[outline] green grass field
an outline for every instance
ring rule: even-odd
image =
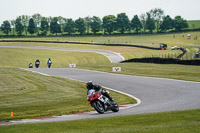
[[[0,132],[5,133],[27,133],[25,132],[32,133],[198,133],[200,130],[200,110],[190,110],[186,111],[180,111],[160,113],[146,114],[135,115],[125,116],[114,117],[99,119],[91,119],[71,121],[60,122],[44,123],[30,124],[26,124],[6,126],[0,126]]]
[[[200,29],[200,20],[192,20],[188,21],[189,28],[187,29]]]

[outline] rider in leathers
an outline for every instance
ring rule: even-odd
[[[102,87],[98,85],[95,85],[91,82],[93,81],[90,81],[86,83],[86,86],[88,90],[93,89],[97,92],[97,91],[101,91],[102,94],[108,98],[110,98],[108,99],[112,102],[114,102],[114,101],[107,91],[102,88]],[[88,92],[88,91],[87,90],[87,92]]]

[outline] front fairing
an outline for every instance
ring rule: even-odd
[[[102,94],[97,92],[93,89],[89,89],[91,90],[88,90],[87,94],[88,98],[88,100],[90,103],[95,100],[99,98],[101,95]]]

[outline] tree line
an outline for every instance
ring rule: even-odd
[[[74,20],[70,18],[68,19],[60,16],[58,17],[44,17],[39,14],[35,14],[31,16],[23,15],[18,17],[14,20],[8,21],[9,20],[4,21],[0,28],[1,31],[6,34],[12,33],[14,36],[16,32],[18,36],[21,35],[24,31],[26,36],[28,33],[32,35],[36,33],[44,36],[48,34],[49,31],[52,34],[58,34],[58,33],[71,35],[77,32],[82,35],[83,34],[96,34],[100,32],[106,34],[111,34],[114,32],[120,32],[121,34],[128,33],[153,33],[153,31],[160,32],[167,32],[171,30],[181,31],[183,29],[188,27],[187,21],[180,16],[176,16],[175,18],[172,18],[168,15],[165,16],[163,10],[159,8],[155,8],[147,12],[140,15],[140,16],[136,15],[130,20],[126,14],[127,13],[120,13],[116,16],[110,15],[105,16],[101,19],[97,16],[81,18]]]

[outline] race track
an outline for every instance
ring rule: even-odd
[[[102,115],[95,112],[91,112],[79,114],[60,116],[48,118],[40,119],[33,119],[18,121],[13,121],[8,124],[32,123],[37,122],[42,122],[61,121],[82,119],[107,117],[125,115],[137,114],[159,112],[172,111],[177,110],[196,109],[200,107],[200,83],[196,82],[183,81],[177,80],[157,78],[145,77],[124,75],[93,71],[80,69],[66,68],[53,68],[49,69],[45,68],[34,69],[24,69],[26,70],[35,72],[46,75],[53,76],[62,77],[64,78],[77,80],[86,82],[91,80],[96,83],[100,85],[133,95],[141,100],[140,104],[134,107],[127,109],[121,110],[117,113],[111,113],[109,112]]]

